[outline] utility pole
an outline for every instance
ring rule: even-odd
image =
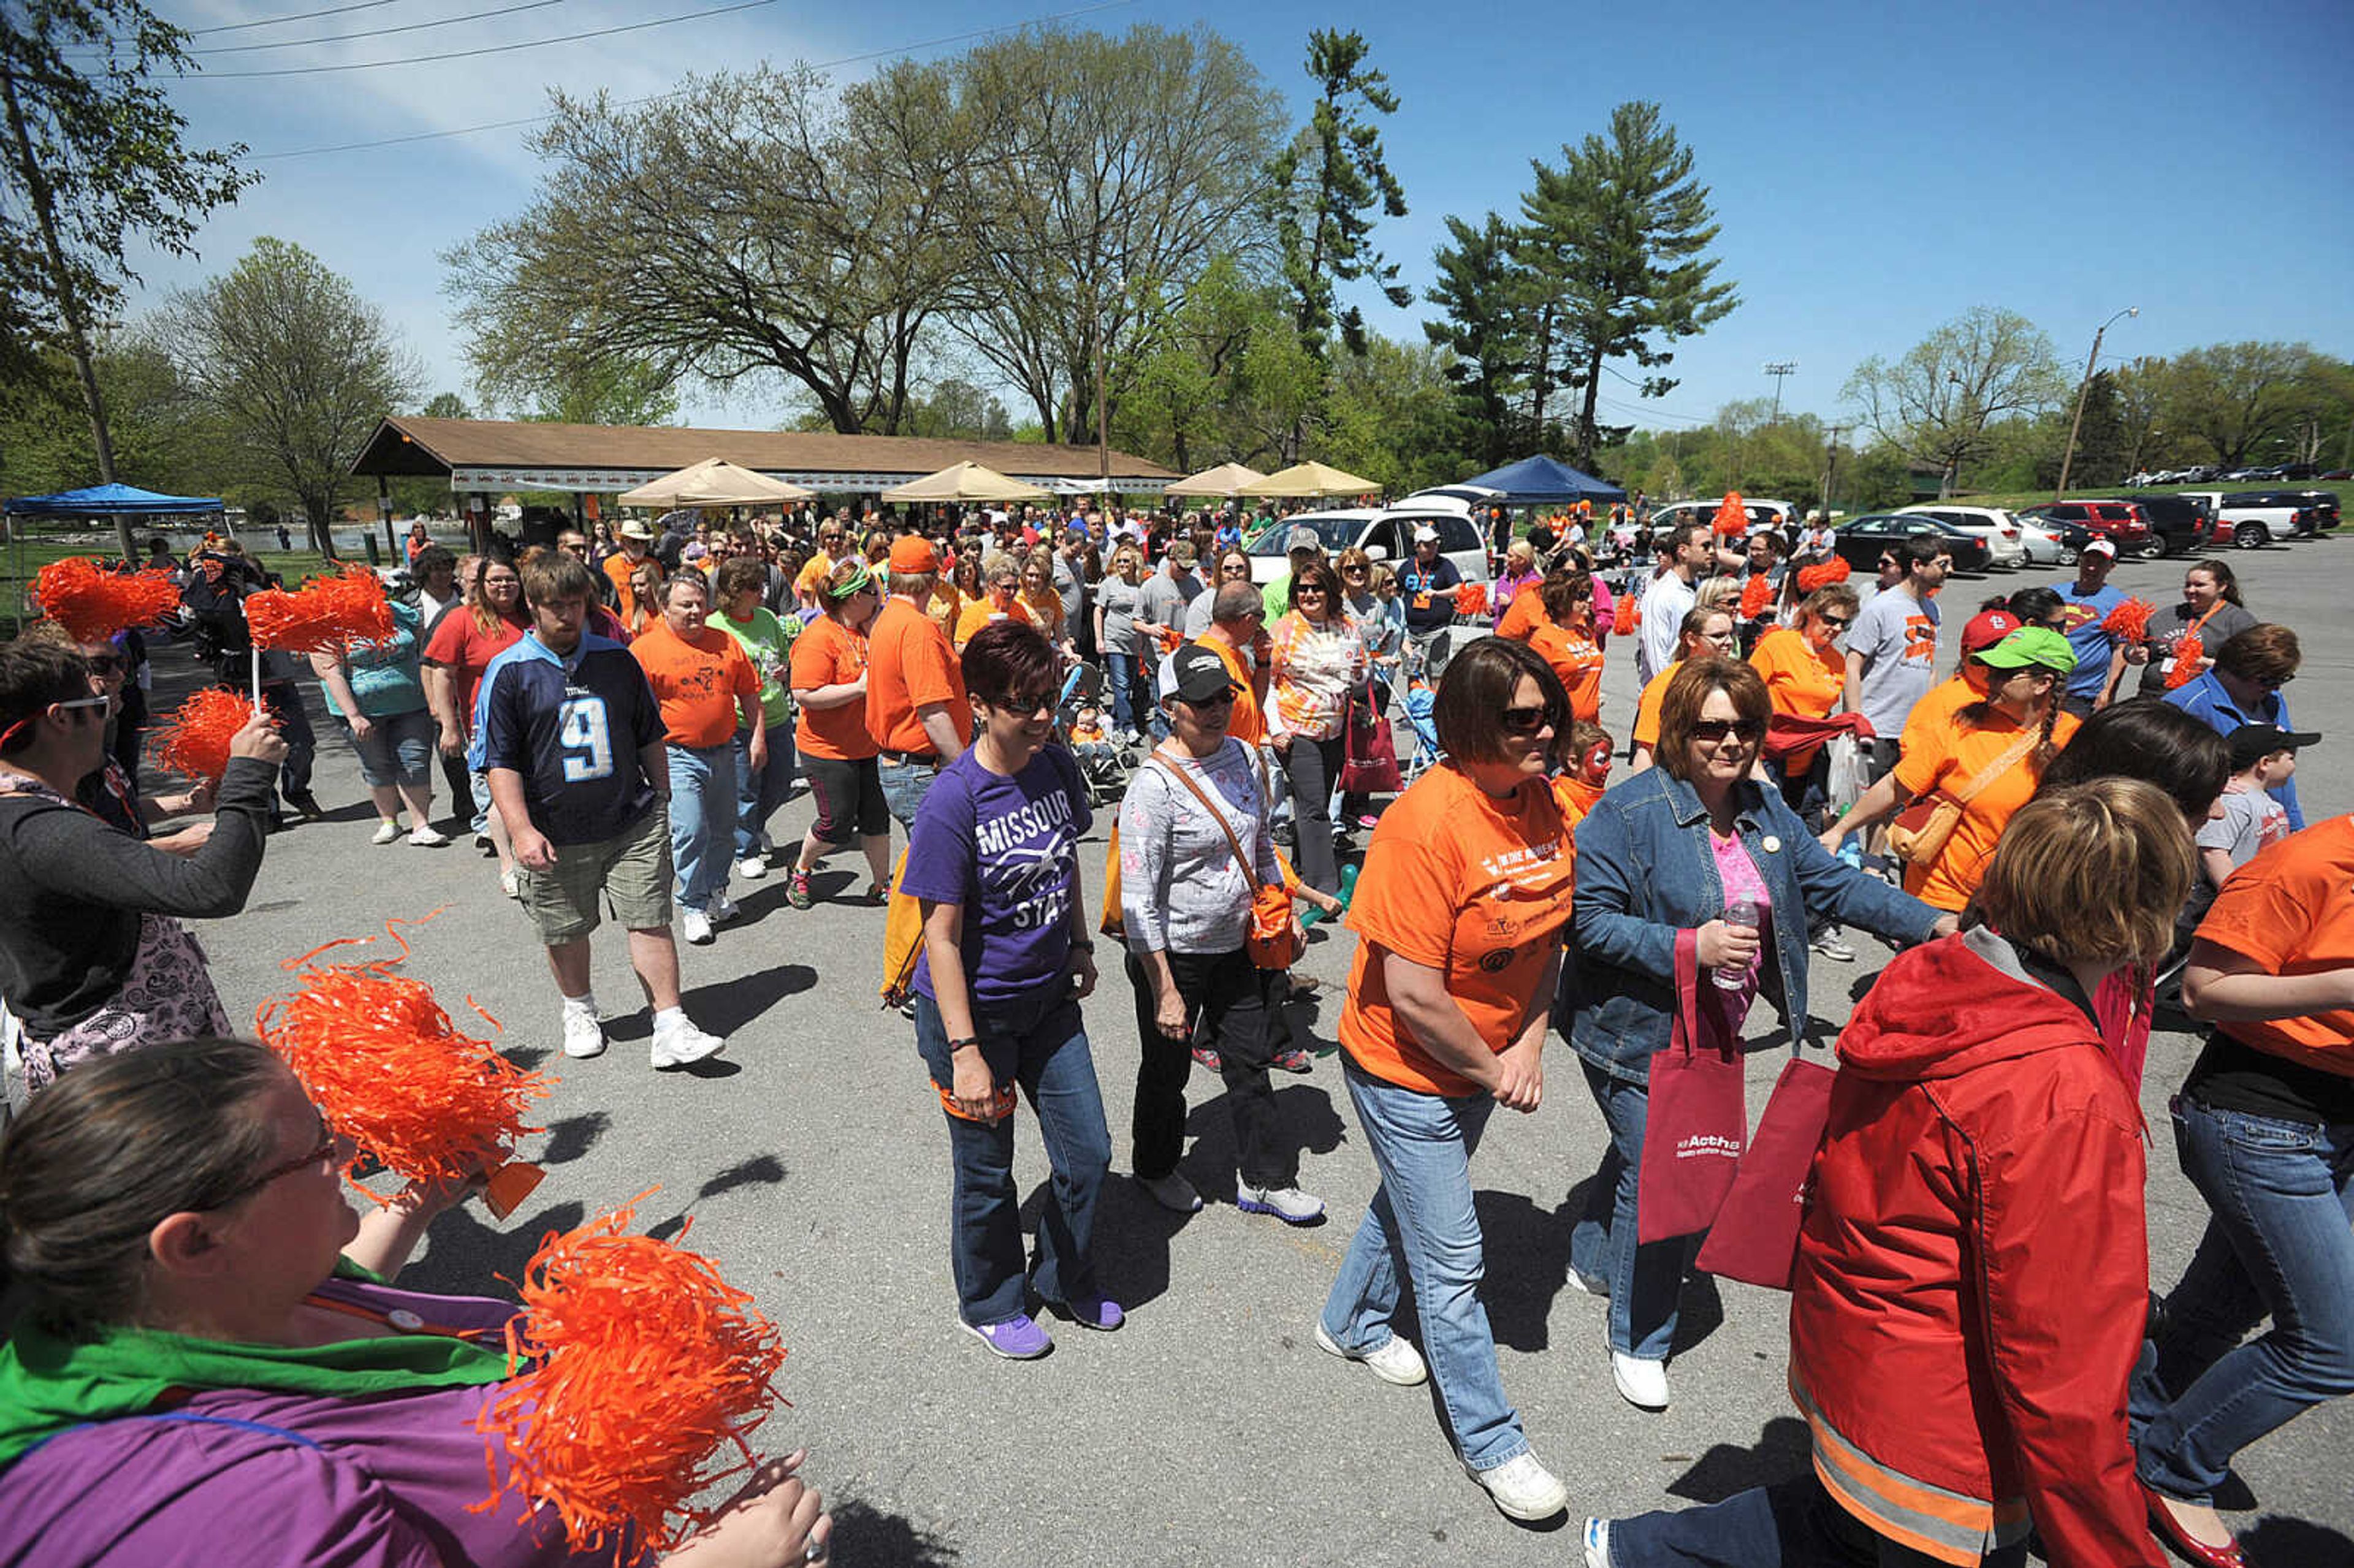
[[[1832,513],[1836,460],[1840,437],[1850,427],[1835,424],[1829,430],[1822,502],[1825,524],[1829,524]]]
[[[1795,360],[1766,362],[1762,373],[1775,379],[1775,391],[1772,414],[1768,424],[1777,424],[1784,380],[1797,370],[1799,363]]]
[[[2058,482],[2053,497],[2055,503],[2062,499],[2067,485],[2073,463],[2073,455],[2079,430],[2085,400],[2106,326],[2122,318],[2138,316],[2138,307],[2130,307],[2115,313],[2097,328],[2079,391]]]

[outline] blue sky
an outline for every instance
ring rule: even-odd
[[[1439,5],[1373,0],[1330,9],[1272,0],[1133,0],[1070,21],[1108,31],[1203,22],[1237,41],[1303,113],[1305,35],[1316,26],[1357,27],[1404,102],[1383,133],[1411,211],[1378,229],[1379,242],[1420,292],[1447,214],[1513,213],[1532,159],[1603,128],[1616,101],[1654,98],[1694,150],[1723,228],[1716,251],[1744,303],[1676,358],[1683,385],[1653,403],[1612,382],[1605,416],[1661,428],[1705,421],[1724,400],[1770,394],[1762,362],[1794,358],[1785,407],[1840,416],[1840,386],[1862,357],[1899,354],[1937,323],[1979,303],[2021,311],[2078,366],[2100,321],[2130,304],[2143,313],[2110,331],[2103,356],[2164,354],[2214,341],[2282,338],[2354,356],[2354,163],[2348,60],[2354,60],[2354,8],[2338,0],[2257,0],[2241,5],[2014,3],[1571,7],[1520,3]],[[208,56],[207,77],[172,89],[197,139],[270,154],[540,114],[549,86],[652,95],[690,72],[765,58],[828,62],[1046,16],[1087,0],[922,0],[851,7],[784,0],[729,16],[482,58],[309,76],[230,79],[223,72],[417,56],[686,15],[726,0],[561,0],[518,15],[343,44]],[[152,292],[226,269],[262,233],[303,244],[381,307],[427,367],[429,390],[467,389],[462,347],[450,326],[439,252],[528,202],[536,168],[518,129],[355,152],[259,161],[267,180],[205,228],[196,263],[159,259],[143,268]],[[388,0],[343,16],[197,37],[196,48],[217,48],[460,16],[514,0]],[[151,0],[184,26],[210,27],[319,9],[338,0]],[[775,423],[782,401],[690,396],[686,412],[702,423]],[[1369,295],[1368,317],[1381,332],[1417,339],[1426,305],[1398,312]]]

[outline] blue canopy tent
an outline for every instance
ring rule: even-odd
[[[1510,506],[1564,505],[1584,500],[1604,504],[1627,500],[1626,491],[1546,456],[1537,454],[1461,482],[1459,488],[1494,492],[1493,503]]]
[[[25,556],[26,537],[19,520],[109,518],[116,526],[119,549],[126,556],[133,555],[129,525],[133,518],[222,514],[224,508],[221,499],[166,495],[119,483],[109,483],[46,495],[7,498],[0,502],[0,511],[7,519],[11,553],[10,576],[14,580],[17,600],[11,611],[20,619],[24,610],[22,596],[30,584]]]

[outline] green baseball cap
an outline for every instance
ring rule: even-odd
[[[2044,627],[2024,627],[2009,634],[2000,642],[1974,655],[1979,662],[1989,666],[2005,669],[2046,668],[2062,675],[2073,673],[2077,662],[2073,650],[2064,635]]]

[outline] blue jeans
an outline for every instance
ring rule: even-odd
[[[2173,1107],[2177,1147],[2182,1167],[2211,1207],[2211,1223],[2192,1260],[2166,1303],[2162,1330],[2137,1370],[2133,1400],[2140,1478],[2156,1490],[2184,1500],[2209,1502],[2237,1453],[2314,1405],[2354,1391],[2354,1124],[2316,1126],[2209,1107],[2185,1097]],[[2271,1330],[2243,1346],[2239,1340],[2269,1313]]]
[[[668,812],[678,897],[684,906],[705,911],[713,899],[726,889],[729,868],[727,838],[737,793],[735,752],[731,744],[698,748],[672,744],[667,747],[672,791]]]
[[[892,816],[905,832],[912,833],[914,821],[938,771],[929,762],[898,763],[881,758],[878,764],[878,778],[885,799]]]
[[[1519,1417],[1502,1388],[1491,1329],[1478,1292],[1484,1272],[1483,1242],[1468,1168],[1495,1102],[1485,1094],[1458,1098],[1421,1093],[1372,1076],[1351,1064],[1343,1067],[1349,1093],[1382,1179],[1322,1309],[1325,1332],[1347,1352],[1371,1352],[1391,1340],[1402,1272],[1413,1284],[1425,1355],[1463,1460],[1476,1471],[1500,1467],[1530,1449]]]
[[[1135,683],[1137,672],[1136,656],[1132,652],[1107,651],[1103,658],[1109,690],[1114,723],[1124,733],[1140,733],[1143,726],[1137,722]]]
[[[1652,1512],[1610,1522],[1609,1549],[1614,1568],[1927,1568],[1946,1561],[1879,1534],[1839,1504],[1816,1477],[1810,1474],[1767,1487],[1748,1490],[1707,1507]],[[1986,1568],[2018,1568],[2026,1559],[2024,1542],[1990,1552],[1981,1560]]]
[[[973,1024],[983,1057],[998,1085],[1018,1084],[1031,1103],[1053,1173],[1038,1224],[1034,1283],[1042,1298],[1055,1302],[1081,1302],[1097,1295],[1091,1237],[1098,1192],[1110,1161],[1110,1141],[1103,1103],[1078,1003],[1067,988],[1052,988],[1051,993],[1017,1003],[974,1010]],[[951,1263],[962,1319],[976,1328],[1003,1321],[1026,1310],[1020,1193],[1013,1173],[1013,1119],[1009,1116],[991,1127],[947,1114],[953,1172],[950,1223]],[[931,997],[917,994],[916,1043],[934,1084],[946,1088],[954,1078],[946,1028]]]
[[[750,730],[739,728],[732,743],[737,774],[737,811],[734,834],[734,850],[737,860],[748,860],[759,852],[769,819],[783,802],[794,777],[796,759],[790,723],[770,727],[767,733],[768,756],[765,768],[755,771],[749,762]]]
[[[1609,1295],[1608,1341],[1613,1351],[1648,1360],[1667,1360],[1677,1327],[1681,1278],[1698,1238],[1687,1235],[1638,1245],[1637,1201],[1648,1107],[1647,1085],[1610,1075],[1588,1063],[1582,1063],[1587,1085],[1612,1134],[1588,1192],[1585,1209],[1571,1233],[1570,1266],[1587,1280],[1602,1282]]]

